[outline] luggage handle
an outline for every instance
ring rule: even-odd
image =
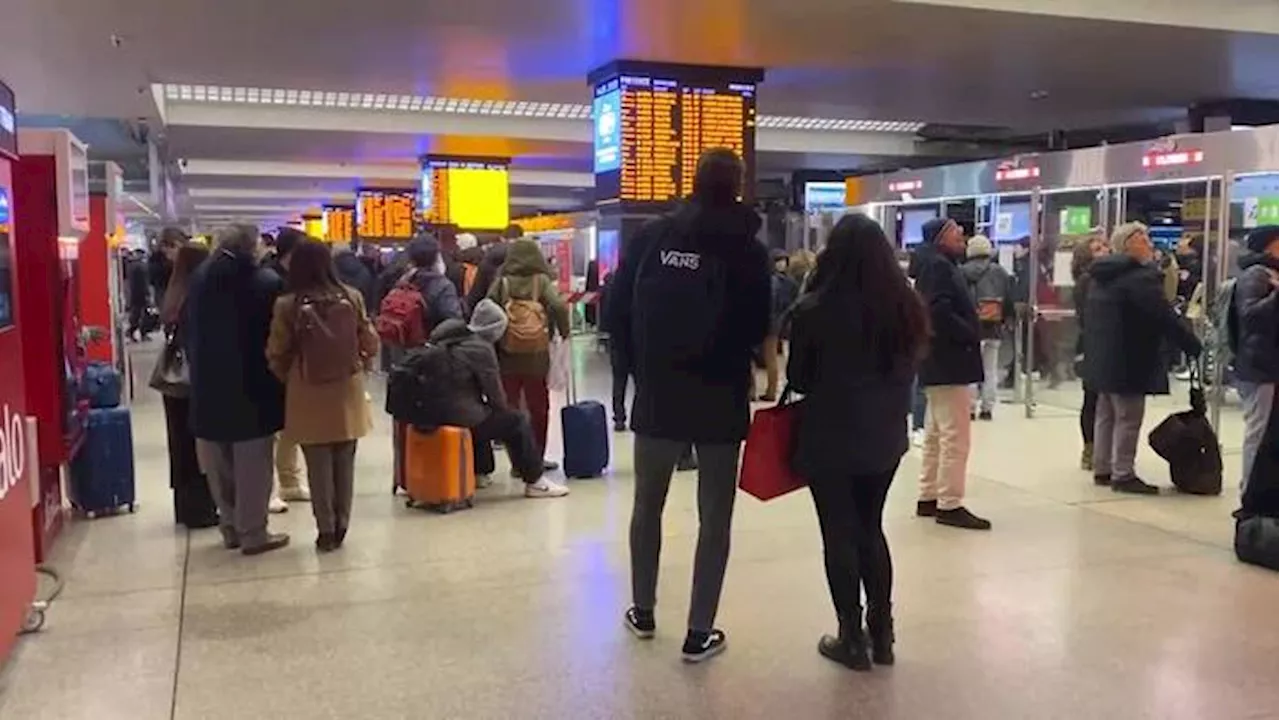
[[[1208,411],[1203,382],[1204,372],[1202,353],[1189,363],[1189,403],[1192,410],[1198,414],[1204,415]]]

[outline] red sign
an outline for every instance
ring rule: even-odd
[[[995,176],[996,181],[1014,181],[1031,179],[1040,177],[1040,169],[1037,167],[1010,167],[997,169]]]
[[[919,190],[923,188],[923,181],[918,180],[909,180],[890,182],[888,186],[889,192],[893,193],[906,192],[911,192]]]
[[[1142,157],[1142,166],[1149,169],[1181,166],[1201,163],[1204,159],[1204,152],[1200,150],[1181,151],[1175,150],[1170,152],[1148,153]]]
[[[573,238],[572,233],[558,240],[555,247],[555,263],[558,274],[558,284],[561,292],[566,293],[570,291],[572,275],[572,244]]]
[[[35,443],[28,430],[22,354],[16,311],[12,304],[17,295],[18,274],[12,262],[16,247],[10,224],[0,230],[0,299],[14,319],[14,324],[0,329],[0,579],[0,651],[0,664],[6,658],[25,618],[36,589],[32,521],[32,504],[29,493],[29,470],[38,461],[33,455]],[[10,163],[0,155],[0,193],[11,197]]]

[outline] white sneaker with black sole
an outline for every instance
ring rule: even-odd
[[[699,663],[716,656],[725,650],[727,640],[724,632],[718,629],[714,629],[708,632],[689,631],[682,648],[682,659],[688,663]]]

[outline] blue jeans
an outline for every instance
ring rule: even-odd
[[[1264,436],[1272,405],[1275,399],[1276,387],[1275,383],[1259,383],[1237,380],[1236,387],[1242,402],[1245,426],[1242,451],[1242,476],[1240,488],[1243,493],[1250,476],[1253,464]]]
[[[912,430],[924,430],[927,402],[923,387],[917,378],[913,384],[912,392],[913,396],[911,410],[911,416]]]

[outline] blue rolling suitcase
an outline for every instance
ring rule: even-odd
[[[89,400],[91,408],[115,408],[120,404],[122,391],[122,379],[120,373],[108,363],[94,362],[88,364],[84,371],[82,382],[82,392]]]
[[[94,408],[89,412],[85,441],[71,465],[69,492],[72,506],[89,517],[116,512],[126,506],[131,513],[135,508],[135,473],[130,412],[128,408]]]
[[[604,405],[596,401],[584,401],[568,404],[560,410],[564,443],[563,470],[567,478],[589,478],[600,477],[610,461],[609,436]]]

